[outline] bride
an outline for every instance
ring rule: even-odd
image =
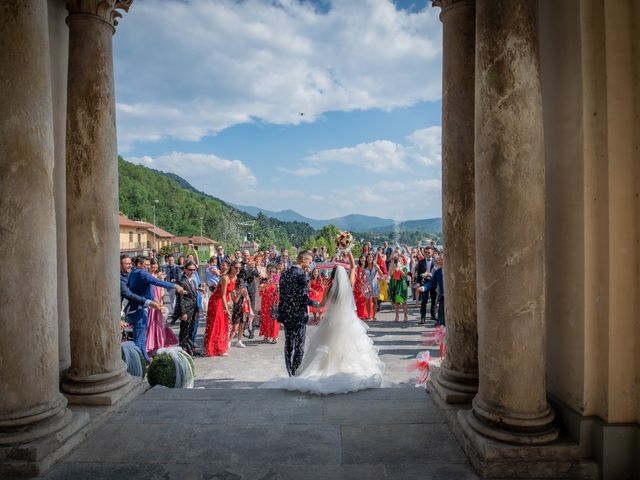
[[[351,266],[350,275],[342,265],[335,266],[331,275],[331,284],[325,292],[321,305],[326,307],[326,313],[319,326],[311,333],[302,363],[294,377],[275,379],[263,385],[268,388],[282,388],[319,394],[331,394],[352,392],[369,388],[379,388],[382,383],[384,365],[378,356],[377,351],[367,334],[368,326],[357,317],[352,287],[355,279],[355,262],[351,253],[348,253]]]

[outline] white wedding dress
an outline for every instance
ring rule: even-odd
[[[329,294],[325,316],[318,327],[310,333],[302,363],[294,377],[274,379],[264,384],[261,388],[281,388],[318,394],[333,394],[353,392],[364,389],[381,387],[385,364],[379,359],[377,350],[367,334],[368,326],[357,317],[352,287],[348,275],[343,267],[339,265]]]

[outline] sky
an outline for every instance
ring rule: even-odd
[[[441,85],[442,29],[437,10],[426,0],[137,0],[120,21],[114,39],[114,56],[119,154],[129,161],[182,176],[196,188],[233,204],[257,206],[269,210],[291,209],[317,220],[357,213],[401,220],[441,217]]]

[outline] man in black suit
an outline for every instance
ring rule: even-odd
[[[308,306],[318,307],[319,303],[309,298],[308,293],[308,279],[304,269],[309,267],[313,259],[310,251],[301,251],[297,257],[297,263],[293,265],[282,274],[279,284],[280,301],[278,311],[278,320],[285,327],[285,340],[284,351],[286,368],[290,376],[294,376],[303,359],[306,328],[308,321]]]
[[[197,353],[196,346],[192,339],[193,335],[193,330],[196,326],[196,317],[198,314],[198,297],[197,286],[194,274],[197,269],[195,262],[191,260],[187,260],[184,267],[184,274],[178,284],[185,292],[177,299],[175,311],[176,317],[180,319],[179,343],[182,348],[193,357]]]
[[[217,250],[217,256],[215,257],[216,265],[216,266],[219,270],[221,267],[222,262],[227,261],[228,257],[226,256],[224,252],[224,248],[222,245],[218,245]]]
[[[429,280],[435,267],[435,263],[431,247],[425,247],[425,257],[419,261],[416,270],[416,283],[423,284]],[[431,312],[430,310],[431,319],[435,320],[436,299],[437,293],[435,287],[427,291],[426,291],[421,294],[420,316],[420,324],[426,324],[426,311],[428,298],[431,298]]]

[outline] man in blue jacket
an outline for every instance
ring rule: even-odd
[[[129,275],[127,286],[131,293],[139,298],[132,297],[125,310],[127,317],[127,321],[133,328],[134,343],[141,349],[146,360],[149,361],[146,349],[147,326],[148,320],[148,307],[152,304],[147,304],[147,300],[153,301],[154,297],[153,290],[153,285],[158,286],[168,289],[175,289],[177,294],[183,294],[184,290],[181,286],[161,280],[149,274],[150,262],[147,257],[137,257],[137,262],[136,267]]]
[[[443,272],[444,256],[444,252],[441,252],[436,261],[436,265],[438,268],[432,273],[432,277],[418,289],[422,293],[437,287],[438,295],[438,313],[437,324],[445,326],[444,297],[444,277]]]

